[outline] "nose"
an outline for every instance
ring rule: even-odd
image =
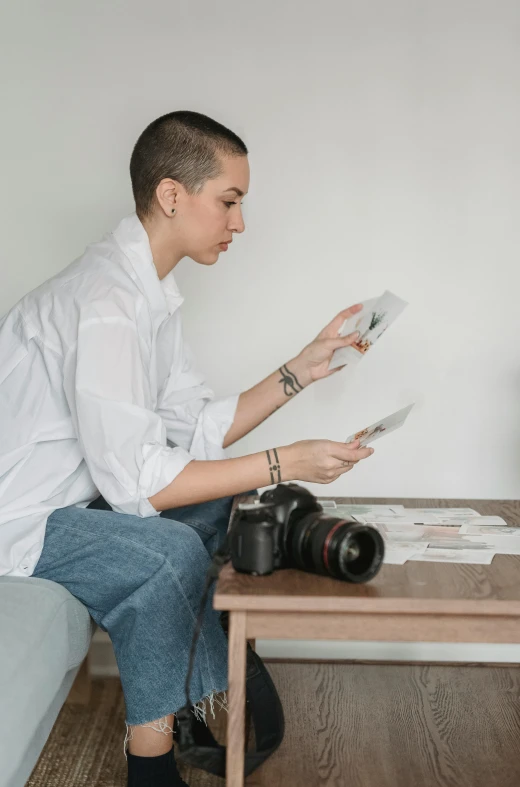
[[[232,216],[229,223],[228,228],[232,232],[242,233],[245,229],[245,225],[241,209]]]

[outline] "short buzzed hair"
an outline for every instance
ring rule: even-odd
[[[235,156],[249,154],[246,145],[236,134],[218,122],[200,113],[189,111],[175,111],[162,116],[151,122],[141,134],[134,147],[130,162],[130,174],[137,215],[142,219],[152,212],[156,189],[163,178],[171,178],[181,183],[190,196],[201,192],[207,180],[218,177],[222,171],[219,154]]]

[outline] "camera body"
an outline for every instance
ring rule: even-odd
[[[314,496],[306,489],[294,483],[280,484],[262,494],[256,503],[239,504],[237,515],[231,534],[231,554],[233,567],[238,571],[262,575],[271,573],[275,570],[290,566],[290,559],[286,547],[291,515],[303,516],[312,513],[318,514],[324,510]]]
[[[281,484],[263,493],[255,503],[239,504],[230,533],[230,547],[232,566],[239,572],[261,575],[269,574],[278,569],[296,568],[353,582],[363,582],[374,577],[382,564],[384,553],[384,542],[377,528],[358,523],[353,517],[339,518],[325,515],[315,496],[307,489],[295,483]]]

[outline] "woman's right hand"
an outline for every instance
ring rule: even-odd
[[[359,461],[372,455],[375,449],[367,447],[360,447],[359,439],[349,443],[315,439],[299,441],[279,449],[282,478],[283,481],[304,481],[325,484],[333,482],[343,474],[350,471]]]

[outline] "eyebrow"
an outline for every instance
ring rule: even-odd
[[[236,187],[231,187],[225,190],[226,191],[235,191],[237,195],[241,197],[245,195],[243,191]]]

